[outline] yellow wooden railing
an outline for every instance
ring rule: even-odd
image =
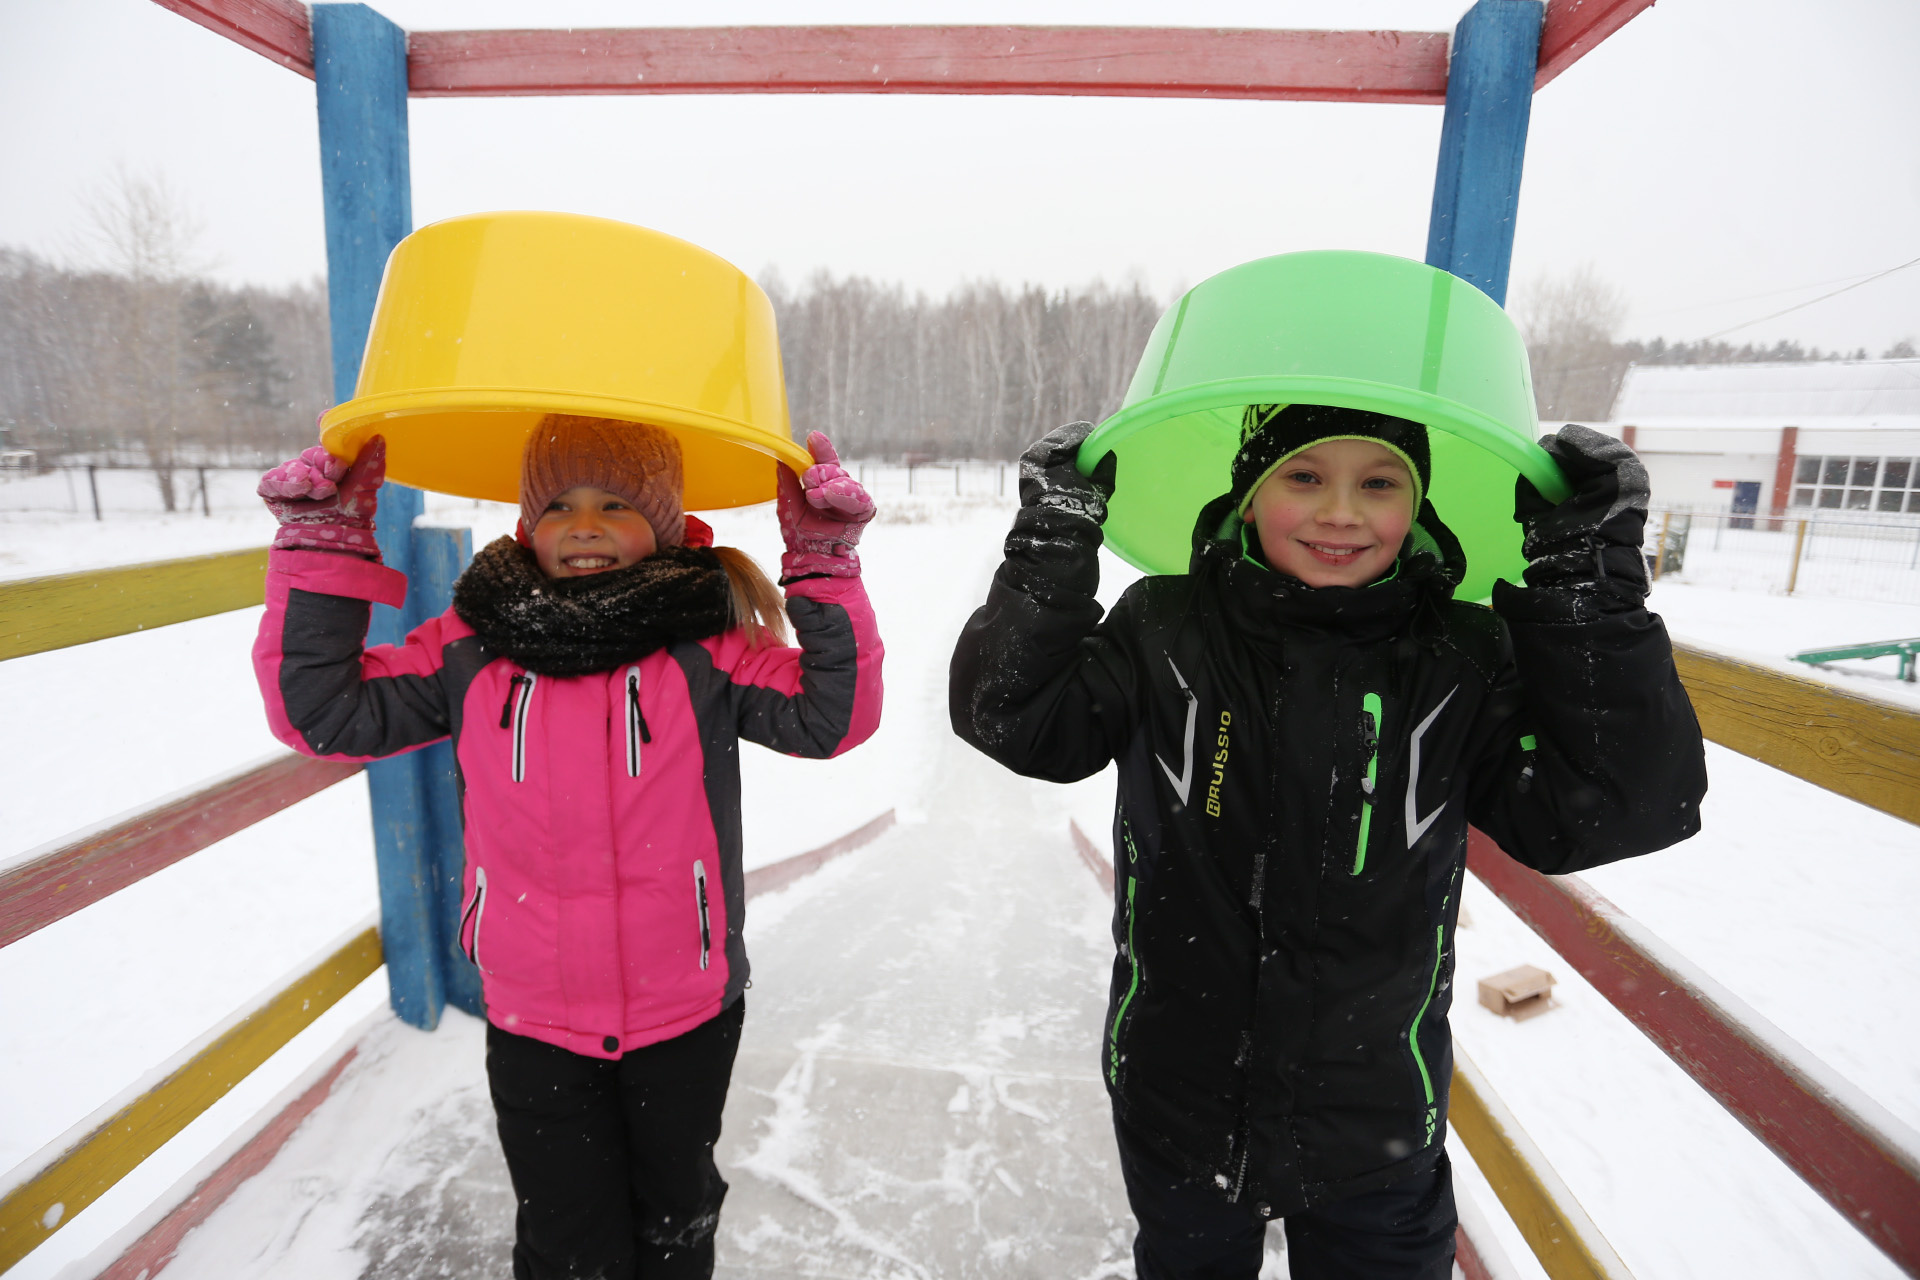
[[[77,645],[262,604],[268,550],[259,548],[77,573],[0,583],[0,660]]]
[[[378,930],[369,923],[320,963],[233,1017],[198,1046],[181,1054],[158,1083],[132,1099],[82,1123],[78,1132],[51,1144],[35,1167],[0,1200],[0,1270],[10,1268],[187,1126],[305,1028],[377,970],[382,962]]]
[[[1456,1042],[1448,1115],[1448,1123],[1464,1145],[1551,1280],[1629,1280],[1631,1273]]]
[[[137,1166],[381,966],[379,933],[368,924],[317,965],[237,1013],[166,1067],[160,1081],[130,1100],[112,1104],[0,1181],[0,1272],[10,1268]],[[117,890],[358,770],[287,755],[76,837],[0,875],[0,920],[8,943],[106,892]],[[266,550],[255,549],[0,584],[0,659],[25,656],[262,604]]]
[[[1685,644],[1675,644],[1676,662],[1706,737],[1750,757],[1909,822],[1920,823],[1920,710],[1841,690],[1817,680],[1756,665]]]

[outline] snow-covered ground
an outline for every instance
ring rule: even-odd
[[[941,846],[966,814],[977,846],[1019,831],[1018,849],[1074,867],[1064,825],[1069,815],[1105,845],[1111,777],[1055,788],[968,768],[945,720],[946,659],[957,627],[979,600],[1010,511],[992,486],[885,496],[886,515],[865,540],[866,572],[887,643],[887,714],[869,746],[826,765],[751,751],[743,756],[749,866],[822,844],[889,807],[903,827],[871,848],[755,908],[755,1035],[808,1036],[797,1011],[847,974],[808,968],[833,913],[925,880],[929,919],[912,935],[934,956],[976,929],[1004,986],[954,996],[961,1004],[994,990],[1028,1001],[1009,1020],[889,1025],[890,1006],[848,996],[874,1023],[838,1016],[843,1040],[815,1044],[814,1075],[760,1079],[743,1058],[728,1146],[738,1209],[751,1179],[806,1178],[843,1246],[842,1218],[864,1229],[913,1216],[928,1185],[947,1178],[939,1195],[1021,1196],[1026,1213],[1053,1203],[1022,1175],[1043,1153],[1001,1151],[995,1143],[1031,1141],[1000,1128],[980,1083],[964,1073],[993,1067],[1015,1082],[1000,1102],[1067,1085],[1084,1015],[1062,985],[1098,1003],[1098,894],[1054,910],[1065,948],[1043,960],[1006,947],[993,898],[913,857]],[[1627,1261],[1640,1276],[1892,1276],[1898,1273],[1483,890],[1471,887],[1454,1024],[1463,1045]],[[272,982],[300,965],[375,907],[364,786],[342,784],[0,953],[0,1170],[15,1167]],[[1684,847],[1590,874],[1591,883],[1910,1125],[1920,1125],[1920,1042],[1903,1012],[1920,1005],[1920,831],[1716,747],[1704,831]],[[278,749],[265,730],[247,661],[255,610],[0,664],[0,866],[68,832]],[[404,1193],[405,1139],[433,1106],[479,1108],[452,1129],[482,1135],[472,1022],[456,1015],[432,1038],[380,1021],[384,976],[377,975],[145,1167],[61,1232],[8,1279],[50,1276],[85,1256],[370,1015],[382,1029],[345,1091],[380,1097],[366,1122],[325,1110],[298,1140],[335,1172],[385,1160],[356,1203]],[[942,1046],[920,1068],[958,1072],[979,1127],[941,1140],[971,1155],[935,1169],[881,1151],[825,1166],[801,1139],[856,1094],[836,1094],[820,1074],[834,1057],[884,1058],[874,1044],[934,1036]],[[216,503],[214,518],[0,512],[0,579],[263,544],[271,528],[264,514]],[[1817,644],[1920,633],[1920,607],[1792,598],[1663,582],[1654,596],[1676,636],[1784,665],[1783,654]],[[1471,1002],[1476,977],[1526,961],[1556,972],[1559,1008],[1518,1025]],[[729,1220],[722,1262],[744,1268],[800,1243],[744,1211]],[[835,1274],[970,1275],[915,1254],[912,1231],[887,1235],[912,1265],[845,1253]],[[721,538],[770,561],[778,548],[767,509],[726,513],[713,519]],[[296,1280],[360,1274],[345,1264],[242,1262],[179,1274],[296,1276]],[[471,521],[483,542],[506,528],[506,510],[433,499],[433,522]],[[1910,698],[1886,664],[1841,664],[1829,678],[1846,687]],[[258,1241],[288,1210],[235,1201],[231,1228]],[[1087,1265],[1073,1274],[1130,1275],[1124,1252],[1089,1234]],[[405,1275],[396,1257],[375,1266],[334,1196],[340,1256]],[[1109,558],[1103,595],[1111,598],[1133,572]],[[1496,1227],[1507,1254],[1531,1266],[1509,1224]],[[343,1116],[334,1140],[319,1118]]]

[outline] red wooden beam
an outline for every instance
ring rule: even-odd
[[[1464,1226],[1457,1226],[1455,1263],[1465,1280],[1496,1280],[1492,1272],[1481,1256]],[[111,1280],[104,1274],[97,1280]],[[120,1280],[119,1276],[110,1279]]]
[[[411,32],[408,77],[412,96],[752,93],[900,93],[1072,95],[1442,103],[1446,92],[1448,35],[1436,32],[1009,26],[873,26],[865,27],[745,27]]]
[[[479,30],[410,32],[410,91],[413,96],[532,96],[658,93],[909,93],[1066,95],[1439,103],[1445,100],[1448,34],[1439,32],[1168,28],[895,26]],[[309,78],[314,76],[308,8],[292,0],[154,0],[158,4]],[[1535,87],[1541,88],[1655,0],[1548,0]]]
[[[351,1046],[306,1089],[196,1186],[194,1190],[101,1272],[94,1280],[152,1280],[172,1262],[187,1234],[207,1220],[232,1194],[269,1164],[304,1121],[328,1097],[343,1071],[358,1055],[358,1045]]]
[[[312,759],[289,753],[241,770],[141,812],[80,832],[0,873],[0,948],[8,945],[360,771],[360,764]]]
[[[1625,1015],[1777,1155],[1910,1275],[1920,1276],[1920,1139],[1883,1109],[1575,876],[1545,877],[1509,859],[1490,838],[1475,829],[1469,837],[1468,865],[1481,880]]]
[[[864,825],[816,849],[746,872],[744,879],[744,894],[749,900],[764,893],[775,891],[812,872],[834,859],[869,843],[894,825],[896,818],[895,811],[890,809]]]
[[[1543,26],[1534,87],[1536,92],[1641,12],[1651,7],[1656,0],[1548,0]]]
[[[158,4],[312,80],[314,76],[310,20],[307,6],[290,0],[154,0]]]
[[[1070,836],[1076,852],[1084,863],[1108,893],[1112,894],[1115,888],[1115,873],[1111,859],[1100,851],[1075,820],[1069,819]]]

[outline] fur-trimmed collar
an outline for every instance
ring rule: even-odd
[[[680,640],[703,639],[733,626],[730,588],[724,568],[710,548],[666,548],[628,567],[578,578],[547,579],[530,550],[503,536],[481,550],[455,583],[452,607],[475,631],[485,647],[540,675],[569,676],[613,669]]]

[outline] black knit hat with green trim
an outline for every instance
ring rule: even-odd
[[[1431,466],[1427,427],[1419,423],[1371,411],[1310,404],[1249,404],[1243,412],[1240,447],[1233,461],[1231,472],[1234,510],[1244,515],[1255,491],[1278,466],[1301,451],[1326,440],[1359,439],[1377,442],[1401,456],[1417,482],[1414,506],[1417,512],[1431,485]]]

